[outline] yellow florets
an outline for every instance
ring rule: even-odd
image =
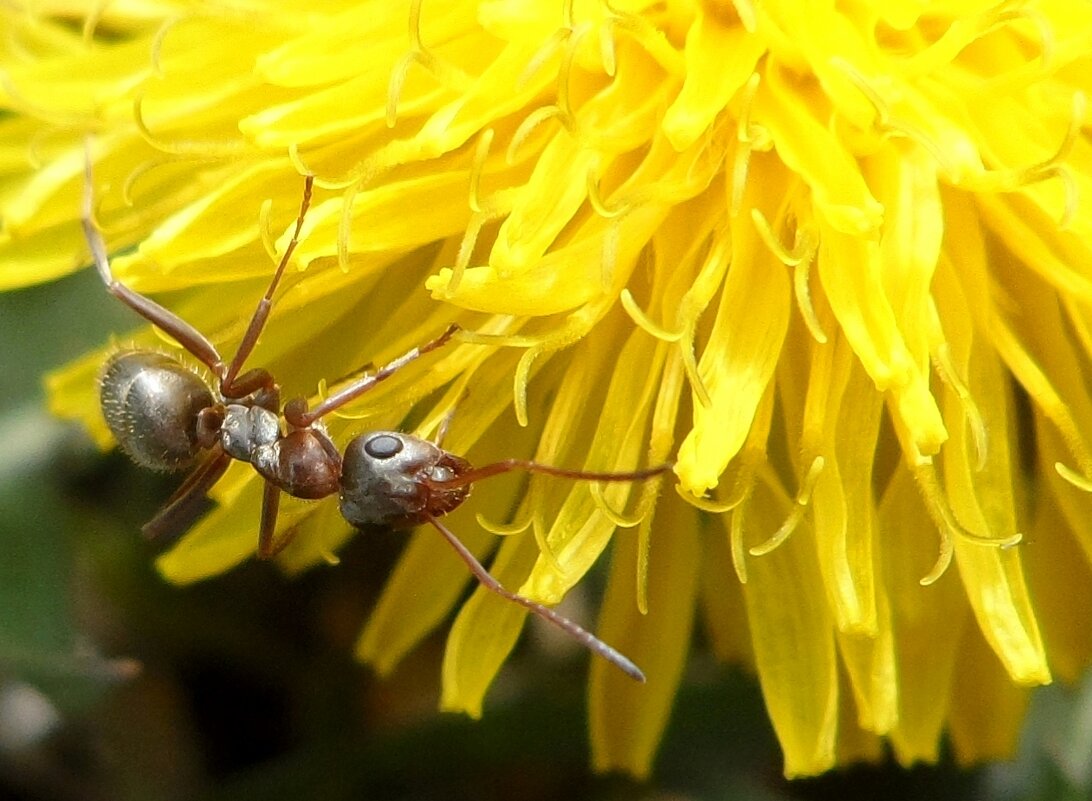
[[[13,32],[0,59],[6,152],[0,286],[46,280],[87,262],[75,218],[84,132],[94,131],[101,219],[120,279],[142,293],[176,292],[171,305],[230,353],[294,210],[299,173],[314,173],[320,188],[292,264],[299,268],[254,359],[300,394],[429,339],[454,319],[473,333],[428,371],[409,373],[330,426],[336,442],[366,426],[398,426],[411,406],[427,435],[457,406],[449,447],[478,457],[530,455],[543,462],[617,471],[674,458],[678,487],[576,487],[541,481],[478,496],[484,516],[508,533],[492,566],[503,582],[547,603],[557,603],[616,541],[599,633],[647,668],[649,687],[638,690],[593,665],[591,707],[596,765],[646,774],[684,666],[696,609],[719,656],[755,667],[792,776],[820,772],[841,761],[875,756],[885,736],[902,763],[934,758],[945,726],[962,758],[993,757],[1011,747],[1022,708],[1010,703],[988,733],[974,723],[1001,693],[960,694],[972,675],[989,687],[1042,684],[1087,665],[1090,650],[1058,596],[1086,593],[1092,498],[1071,484],[1092,475],[1092,395],[1082,378],[1092,351],[1088,322],[1092,293],[1092,157],[1083,102],[1092,85],[1092,6],[1073,2],[860,4],[495,0],[331,4],[107,8],[89,36],[28,12],[0,10]],[[359,655],[387,671],[455,605],[466,578],[427,531],[413,539],[360,643]],[[480,592],[462,607],[448,643],[443,704],[473,714],[520,632],[524,613]],[[168,578],[191,581],[226,569],[251,554],[260,488],[251,470],[235,469],[216,490],[219,507],[159,563]],[[288,510],[284,525],[300,525],[299,545],[284,556],[293,569],[318,561],[349,535],[332,504]],[[102,352],[52,377],[53,408],[101,433],[90,378]],[[457,529],[481,553],[495,541],[467,515]]]

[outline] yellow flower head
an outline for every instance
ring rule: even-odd
[[[792,776],[879,754],[885,737],[902,763],[934,759],[944,730],[962,759],[992,758],[1012,750],[1028,686],[1074,677],[1089,662],[1092,532],[1092,391],[1084,378],[1092,350],[1092,154],[1083,104],[1092,80],[1092,4],[1067,2],[820,3],[705,0],[453,0],[449,2],[169,3],[113,2],[86,23],[61,2],[40,10],[0,9],[7,35],[0,44],[3,173],[0,287],[46,280],[89,262],[78,220],[85,133],[93,133],[96,212],[124,284],[160,298],[230,355],[292,231],[304,174],[316,175],[316,196],[269,325],[249,365],[269,368],[291,398],[428,341],[455,320],[470,334],[405,371],[328,422],[338,444],[365,429],[405,426],[427,436],[455,409],[447,447],[480,463],[509,455],[609,472],[675,460],[675,480],[599,487],[546,477],[497,479],[450,521],[472,549],[484,554],[505,532],[491,569],[506,584],[549,605],[560,601],[615,540],[598,633],[647,670],[643,688],[595,659],[589,689],[596,766],[646,774],[681,675],[696,617],[718,657],[755,668]],[[451,610],[468,578],[433,531],[415,534],[360,642],[359,655],[386,672]],[[486,690],[517,638],[525,612],[480,590],[460,609],[445,654],[443,706],[479,715]],[[253,554],[261,485],[251,468],[237,464],[215,490],[218,507],[159,561],[167,578],[186,583],[224,570]],[[299,532],[282,562],[296,570],[329,556],[350,532],[331,503],[285,505],[280,523]],[[52,406],[106,440],[94,384],[107,347],[50,378]],[[131,342],[156,345],[147,329]]]

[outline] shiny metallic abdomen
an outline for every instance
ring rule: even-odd
[[[150,351],[120,351],[107,361],[100,378],[100,397],[103,414],[121,449],[138,464],[156,470],[173,471],[192,465],[201,449],[196,434],[198,412],[214,404],[212,394],[200,376],[168,356]]]

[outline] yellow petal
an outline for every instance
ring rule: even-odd
[[[873,637],[838,633],[839,648],[853,694],[857,715],[853,725],[874,735],[889,735],[899,719],[898,663],[890,620],[885,617],[880,622],[884,627]],[[870,748],[874,745],[873,738],[866,738]],[[839,750],[844,733],[839,733]]]
[[[648,421],[667,351],[666,345],[655,341],[642,330],[634,330],[614,361],[610,385],[600,407],[594,438],[588,448],[585,469],[610,472],[626,472],[637,468],[645,448]],[[555,558],[541,557],[520,592],[549,604],[557,602],[588,570],[604,549],[616,527],[614,521],[601,510],[584,481],[572,487],[549,529],[545,542]],[[632,482],[610,482],[602,491],[603,498],[612,509],[623,510],[636,488]]]
[[[720,474],[743,445],[760,401],[777,364],[788,325],[791,291],[783,266],[773,262],[749,220],[732,226],[732,243],[718,243],[709,259],[729,259],[726,247],[731,247],[731,265],[724,284],[714,326],[699,365],[699,374],[712,402],[708,408],[694,400],[694,427],[681,444],[676,471],[683,489],[699,497],[718,483]],[[764,309],[763,320],[756,321],[748,311],[757,308]]]
[[[46,375],[45,384],[49,399],[50,413],[67,420],[80,420],[97,445],[104,450],[112,445],[114,441],[102,415],[98,394],[98,377],[107,358],[114,348],[110,347],[90,352],[77,361]]]
[[[1036,422],[1036,433],[1040,451],[1039,469],[1051,498],[1037,505],[1035,519],[1027,536],[1035,548],[1027,547],[1021,555],[1026,577],[1034,597],[1037,616],[1053,673],[1065,683],[1077,683],[1084,673],[1085,655],[1092,652],[1092,629],[1082,615],[1072,615],[1071,610],[1092,608],[1092,579],[1087,551],[1081,547],[1082,539],[1076,532],[1071,516],[1081,525],[1092,517],[1092,497],[1063,480],[1054,469],[1054,465],[1065,452],[1057,434],[1040,417]]]
[[[846,765],[862,762],[877,763],[882,761],[885,755],[884,739],[873,731],[863,727],[861,722],[868,715],[859,708],[855,709],[853,704],[846,702],[841,705],[838,725],[837,758],[839,764]],[[856,695],[855,700],[861,700]]]
[[[623,771],[641,779],[648,775],[685,667],[697,596],[698,579],[703,557],[696,510],[676,498],[666,498],[657,513],[658,523],[674,533],[670,540],[660,540],[652,544],[651,558],[655,567],[650,575],[648,616],[638,614],[634,579],[638,555],[635,537],[623,537],[616,549],[611,567],[611,576],[600,617],[599,636],[625,654],[640,654],[639,667],[646,673],[647,685],[638,684],[602,659],[593,659],[589,701],[593,767],[599,771]],[[731,566],[722,564],[727,575]]]
[[[879,521],[884,532],[883,567],[890,599],[899,695],[898,721],[890,735],[896,756],[902,765],[937,760],[942,730],[951,704],[952,676],[968,615],[968,607],[958,582],[949,575],[927,587],[921,587],[920,578],[931,569],[936,559],[935,534],[919,492],[908,470],[900,464],[885,494],[879,512]]]
[[[450,634],[444,656],[441,708],[448,711],[462,711],[474,718],[481,717],[484,695],[515,644],[527,615],[527,610],[480,587],[462,607]],[[516,534],[504,542],[489,571],[505,586],[516,586],[532,564],[538,552],[534,538]]]
[[[455,603],[470,577],[465,566],[435,530],[428,526],[415,532],[406,547],[359,639],[356,648],[357,658],[370,664],[381,675],[389,674],[405,654],[444,619]],[[445,521],[467,548],[480,557],[496,539],[475,524],[472,517],[463,511]]]
[[[698,7],[696,18],[687,33],[685,55],[687,65],[685,81],[677,97],[665,113],[662,124],[665,134],[676,149],[681,151],[692,145],[708,127],[750,76],[766,45],[761,37],[750,34],[741,25],[730,25],[724,18],[730,15],[716,6]]]
[[[167,580],[177,584],[188,584],[225,572],[253,555],[257,547],[262,492],[261,484],[250,465],[234,461],[228,471],[215,487],[215,496],[221,503],[172,548],[156,560],[156,567]]]
[[[822,454],[825,463],[812,492],[811,505],[819,560],[839,631],[848,634],[875,635],[878,631],[873,553],[873,528],[870,484],[881,410],[881,399],[855,361],[847,344],[840,336],[835,343],[814,346],[802,443],[806,454]]]
[[[729,542],[730,517],[722,515],[721,520],[726,524],[723,531],[714,526],[705,530],[706,540],[703,544],[703,556],[701,568],[701,604],[705,626],[714,654],[723,663],[754,667],[754,653],[741,586],[733,570],[733,563]]]
[[[1006,758],[1015,752],[1030,696],[1026,689],[1015,686],[977,630],[972,627],[967,629],[961,646],[953,684],[949,724],[951,739],[957,759],[964,764]]]
[[[964,299],[948,292],[940,299],[950,306],[949,315],[954,315],[949,331],[955,368],[966,374],[968,387],[977,400],[978,411],[988,432],[993,432],[984,463],[970,434],[971,427],[963,423],[964,408],[950,392],[946,410],[953,433],[952,447],[945,451],[945,476],[953,510],[964,526],[982,536],[1003,538],[1018,531],[1014,478],[1008,437],[1003,434],[1013,425],[1007,401],[1008,394],[997,354],[973,335],[970,328],[954,321],[968,319]],[[1004,550],[956,539],[955,546],[960,572],[980,628],[1011,674],[1014,681],[1025,684],[1050,682],[1050,675],[1032,604],[1023,576],[1019,549]]]
[[[755,99],[754,119],[767,128],[782,161],[807,184],[813,193],[817,211],[835,231],[852,236],[867,236],[877,233],[883,218],[883,208],[869,190],[855,161],[829,129],[826,122],[816,119],[814,102],[818,87],[790,83],[789,71],[772,63]]]
[[[761,687],[775,731],[784,751],[786,777],[819,773],[834,765],[839,703],[839,675],[832,619],[827,606],[824,586],[814,559],[814,539],[808,526],[803,523],[789,541],[770,553],[750,561],[744,593]],[[789,512],[790,499],[765,487],[759,487],[747,509],[748,528],[762,532],[775,531]]]

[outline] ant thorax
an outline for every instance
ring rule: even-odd
[[[221,448],[232,458],[250,463],[261,476],[283,491],[295,497],[305,499],[322,499],[337,492],[341,469],[341,457],[321,422],[316,421],[303,428],[297,428],[286,434],[282,432],[280,415],[264,407],[230,403],[225,405],[219,431]]]
[[[282,435],[279,414],[263,407],[230,403],[225,405],[223,421],[220,426],[220,441],[222,449],[232,458],[252,464],[261,472],[275,472],[277,457],[275,446]]]

